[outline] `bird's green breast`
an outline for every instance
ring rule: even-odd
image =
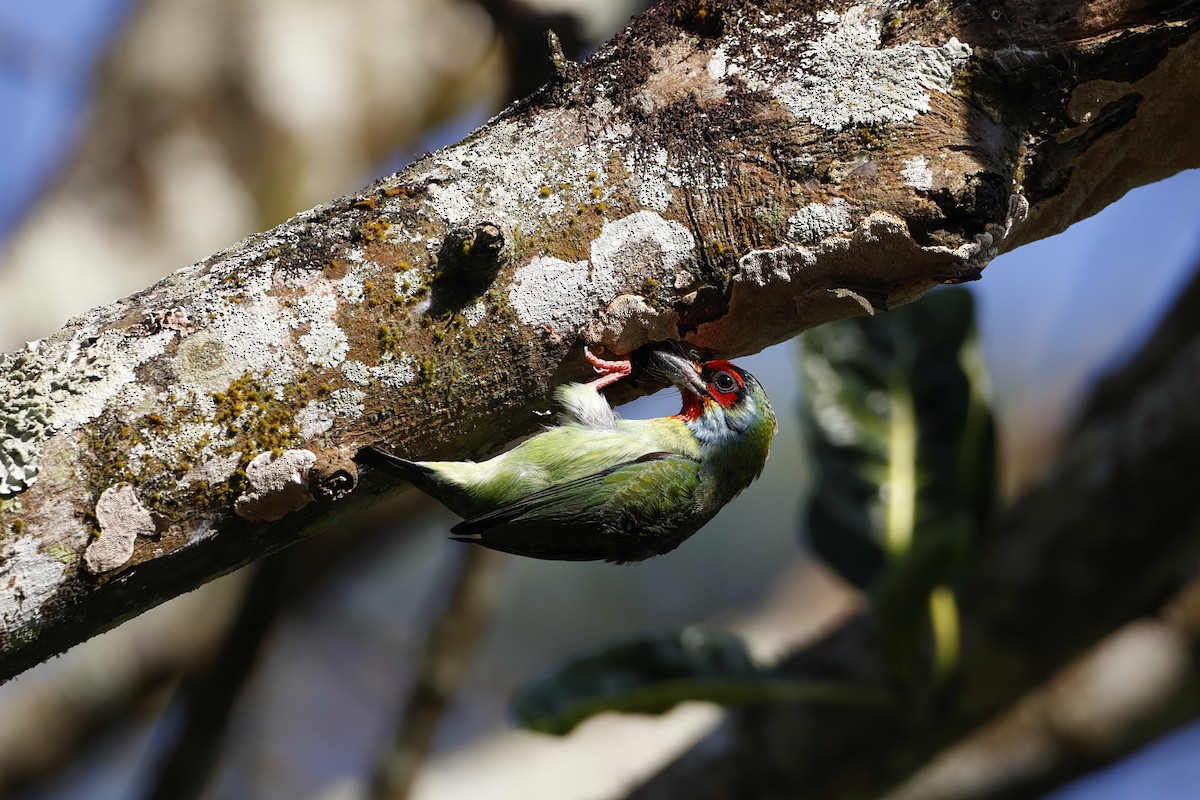
[[[722,504],[737,495],[760,475],[764,467],[776,429],[776,420],[768,399],[763,392],[753,407],[754,413],[747,418],[747,424],[734,435],[727,435],[711,439],[705,444],[704,464],[719,485],[719,491],[724,497]]]

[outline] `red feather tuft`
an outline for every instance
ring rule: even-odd
[[[684,391],[682,394],[683,406],[680,412],[676,416],[685,421],[693,421],[699,418],[703,412],[703,401],[699,396],[695,395],[690,392]]]

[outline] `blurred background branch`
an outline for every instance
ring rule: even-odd
[[[445,581],[448,597],[442,608],[438,610],[422,650],[422,661],[389,747],[376,764],[369,796],[378,800],[404,800],[409,797],[417,774],[430,751],[443,718],[464,680],[474,652],[491,618],[498,596],[498,577],[506,561],[505,555],[478,547],[461,547],[455,555]]]

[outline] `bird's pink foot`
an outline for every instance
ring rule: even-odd
[[[597,391],[630,375],[632,371],[632,365],[629,359],[614,361],[604,360],[592,354],[585,345],[583,353],[586,359],[600,375],[600,377],[586,384]]]

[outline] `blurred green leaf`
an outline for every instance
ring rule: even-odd
[[[862,589],[874,588],[886,562],[910,557],[936,543],[959,543],[990,514],[994,489],[994,434],[990,411],[968,371],[979,372],[973,333],[973,301],[966,290],[937,290],[916,303],[880,314],[833,322],[807,332],[802,338],[802,365],[805,387],[801,416],[819,477],[806,519],[808,536],[815,551],[846,579]]]
[[[993,418],[986,397],[986,382],[974,333],[972,296],[963,289],[941,289],[914,303],[885,313],[830,323],[805,333],[802,339],[802,370],[805,382],[801,417],[818,476],[805,523],[812,549],[849,582],[872,594],[874,611],[879,617],[883,652],[896,676],[911,683],[919,656],[916,640],[933,615],[935,673],[944,671],[953,662],[957,634],[952,593],[943,587],[970,541],[991,514],[995,492],[995,450]]]
[[[571,658],[547,674],[523,686],[513,698],[512,709],[518,726],[559,736],[567,733],[587,718],[605,711],[661,715],[683,701],[705,701],[728,705],[792,701],[823,702],[875,706],[888,705],[888,698],[876,690],[846,685],[789,681],[755,667],[739,637],[720,631],[691,626],[684,629],[627,636]]]

